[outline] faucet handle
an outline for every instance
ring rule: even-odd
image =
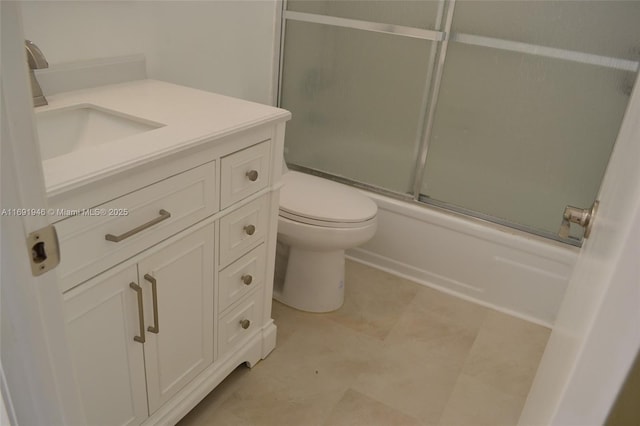
[[[27,53],[27,58],[30,69],[37,69],[48,68],[49,65],[42,52],[37,46],[36,44],[29,40],[25,40],[25,45]]]

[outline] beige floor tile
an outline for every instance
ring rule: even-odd
[[[319,383],[312,385],[316,387],[325,383],[337,382],[344,386],[348,386],[362,373],[371,371],[374,367],[372,363],[372,353],[377,353],[383,345],[381,341],[365,334],[359,333],[327,320],[323,317],[318,315],[299,312],[296,316],[300,328],[289,336],[284,343],[279,344],[270,356],[263,362],[268,369],[282,379],[294,382],[306,378]]]
[[[328,319],[344,326],[380,339],[385,339],[411,301],[422,287],[417,284],[404,279],[353,261],[347,261],[345,277],[345,302],[341,308],[328,316]]]
[[[368,373],[362,373],[354,383],[352,387],[362,393],[426,423],[433,424],[438,420],[454,387],[465,358],[451,356],[436,349],[431,345],[416,341],[404,341],[386,345],[380,352],[370,354],[373,360],[373,371]]]
[[[473,346],[463,370],[464,374],[471,376],[506,393],[526,398],[550,333],[550,329],[492,310],[488,314]]]
[[[251,420],[244,419],[237,416],[224,407],[223,407],[213,412],[207,417],[199,420],[193,423],[189,423],[189,425],[208,426],[256,426],[256,424]],[[182,426],[182,422],[180,422],[178,426]]]
[[[242,423],[254,425],[268,426],[272,425],[283,426],[322,425],[329,414],[347,388],[338,382],[330,381],[322,377],[306,375],[294,379],[290,377],[280,377],[276,374],[265,374],[266,369],[259,369],[259,363],[250,373],[250,379],[226,398],[221,409],[225,411],[225,417],[233,416],[238,418]]]
[[[252,369],[240,366],[198,406],[181,421],[180,426],[209,425],[257,426],[372,425],[489,425],[494,426],[515,425],[549,334],[548,329],[470,303],[354,262],[347,262],[346,304],[337,312],[322,314],[301,312],[274,301],[272,315],[278,327],[277,346],[271,354]]]
[[[217,419],[221,416],[218,415],[225,400],[242,385],[243,380],[247,381],[245,376],[251,371],[248,367],[242,365],[237,368],[210,393],[192,410],[178,423],[178,426],[185,426],[208,425],[212,424],[215,419],[218,425]]]
[[[417,294],[389,334],[386,340],[389,343],[406,340],[414,340],[432,345],[434,349],[447,353],[449,357],[466,358],[472,346],[489,310],[481,306],[429,288],[423,287]]]
[[[349,388],[345,393],[341,400],[336,405],[325,423],[326,426],[421,426],[421,422],[363,394]]]
[[[297,330],[304,330],[309,327],[313,327],[317,324],[323,322],[323,314],[318,314],[303,312],[287,306],[273,299],[272,310],[272,317],[277,328],[277,346],[281,346]]]
[[[224,410],[249,424],[262,425],[321,425],[340,398],[361,372],[370,370],[370,353],[383,344],[378,340],[326,320],[322,315],[301,312],[280,305],[278,315],[281,321],[295,319],[296,329],[291,331],[284,342],[280,342],[268,358],[260,362],[248,375],[242,386],[224,401]]]
[[[450,399],[447,404],[439,422],[439,426],[516,426],[525,398],[504,393],[469,376],[461,374],[457,382]]]

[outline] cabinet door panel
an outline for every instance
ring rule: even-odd
[[[180,240],[142,260],[138,265],[140,281],[145,293],[145,305],[150,307],[145,310],[146,324],[150,326],[157,322],[159,330],[157,334],[148,331],[145,347],[149,408],[152,413],[213,362],[213,298],[214,276],[214,226],[212,225],[196,230]],[[153,310],[152,280],[156,280],[158,315],[156,319]],[[150,275],[153,279],[145,278],[145,275]]]
[[[137,281],[137,271],[135,265],[114,274],[105,274],[64,295],[65,320],[74,369],[88,424],[104,426],[117,425],[138,425],[148,416],[146,396],[143,345],[134,341],[134,337],[140,333],[139,327],[137,297],[135,291],[130,288],[129,284]]]

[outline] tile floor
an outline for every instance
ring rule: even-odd
[[[179,426],[206,425],[271,425],[286,426],[329,425],[333,426],[468,425],[510,426],[516,424],[549,335],[549,329],[459,299],[355,262],[347,262],[347,280],[345,303],[338,311],[327,314],[313,314],[297,311],[274,301],[273,317],[278,327],[278,346],[268,357],[253,368],[239,367],[180,422]]]

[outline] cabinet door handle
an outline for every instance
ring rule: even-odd
[[[244,319],[239,321],[241,327],[246,330],[247,329],[249,328],[251,323],[249,319]]]
[[[251,225],[247,225],[243,228],[246,234],[250,236],[254,234],[256,229],[255,226],[250,224]]]
[[[258,175],[258,171],[254,170],[249,170],[251,171],[247,171],[246,174],[247,178],[251,181],[254,182],[258,179],[259,173]]]
[[[134,336],[134,341],[141,343],[145,343],[146,339],[145,340],[144,320],[143,303],[143,299],[142,288],[132,281],[129,285],[137,294],[138,311],[139,323],[140,336]]]
[[[252,283],[253,279],[252,275],[250,274],[245,274],[241,276],[241,278],[242,282],[246,285],[250,285]]]
[[[170,218],[171,214],[167,211],[163,209],[159,209],[159,214],[160,216],[152,220],[124,233],[119,235],[107,234],[105,235],[105,239],[109,241],[115,242],[119,242],[128,238],[136,234],[161,222]]]
[[[148,274],[144,274],[144,279],[151,283],[152,287],[153,312],[154,320],[154,325],[147,328],[149,332],[157,334],[159,333],[159,324],[158,311],[157,288],[157,280],[152,276]]]

